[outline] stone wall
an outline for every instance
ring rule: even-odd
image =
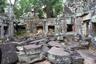
[[[61,32],[64,32],[65,30],[64,25],[65,27],[65,23],[64,19],[59,21],[56,21],[56,18],[50,18],[46,19],[35,19],[28,21],[26,21],[27,29],[32,30],[32,31],[29,32],[33,33],[37,33],[37,28],[38,26],[42,26],[43,27],[43,31],[45,34],[49,32],[49,28],[50,30],[51,28],[55,33],[57,29],[56,30],[57,24],[57,22],[59,22],[58,26],[61,27]],[[29,27],[29,28],[28,29],[28,27]],[[52,28],[52,27],[53,27],[54,28]],[[27,30],[27,31],[28,31],[29,30]]]
[[[11,37],[15,34],[14,33],[13,21],[10,22],[7,16],[5,15],[0,15],[0,38]]]

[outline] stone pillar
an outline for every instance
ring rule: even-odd
[[[81,17],[77,17],[75,21],[75,29],[76,33],[81,34],[82,34],[82,23],[80,22],[83,22]]]
[[[45,26],[45,34],[49,33],[48,32],[48,25],[46,21]]]
[[[11,35],[13,38],[14,34],[14,25],[12,20],[11,24],[10,28],[11,26]]]
[[[66,25],[66,21],[62,20],[61,19],[61,23],[62,27],[61,25],[62,29],[62,33],[66,33],[67,26]]]
[[[1,38],[4,38],[4,25],[2,23],[1,28]]]
[[[32,29],[34,34],[37,33],[37,24],[36,26],[37,21],[36,24],[34,20],[32,24]]]
[[[60,26],[59,25],[55,25],[55,34],[59,34],[60,32]]]
[[[43,31],[45,34],[45,21],[43,21],[42,25],[43,23]]]
[[[67,23],[66,19],[68,18],[64,17],[64,24],[63,22],[64,26],[63,25],[64,29],[63,27],[65,34],[67,31]]]
[[[25,21],[27,22],[27,26],[26,27],[27,33],[30,33],[30,21],[29,20]]]
[[[88,31],[89,33],[87,34],[92,34],[93,33],[92,30],[92,22],[91,21],[89,22]]]
[[[9,37],[13,37],[14,35],[14,30],[13,21],[11,22],[9,22],[8,33],[9,33]]]

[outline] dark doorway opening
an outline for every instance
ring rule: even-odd
[[[43,26],[37,26],[37,30],[42,29],[43,31]]]
[[[43,26],[37,26],[37,32],[39,32],[43,31]]]
[[[27,30],[26,29],[25,25],[18,25],[14,26],[14,29],[17,31],[15,32],[19,32],[23,30]]]
[[[73,31],[73,27],[72,29],[73,25],[71,24],[67,24],[67,32],[72,32]]]
[[[49,33],[50,32],[54,32],[55,28],[55,26],[49,25],[48,28]]]
[[[93,25],[92,24],[93,32],[93,33],[96,37],[96,23],[92,23]]]
[[[8,26],[4,26],[4,35],[8,34]]]

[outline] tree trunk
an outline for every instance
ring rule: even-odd
[[[55,16],[54,15],[53,12],[52,7],[46,6],[44,10],[44,11],[47,15],[47,18],[51,18]]]

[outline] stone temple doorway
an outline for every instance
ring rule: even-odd
[[[51,25],[49,25],[48,28],[48,32],[52,32],[51,33],[55,31],[55,26]]]
[[[8,26],[4,26],[4,35],[7,35],[8,33]]]
[[[93,33],[95,37],[96,35],[96,23],[92,23]]]
[[[36,29],[37,34],[38,33],[42,33],[43,31],[43,26],[37,26]]]
[[[73,30],[73,25],[71,24],[67,24],[67,32],[72,32]]]

